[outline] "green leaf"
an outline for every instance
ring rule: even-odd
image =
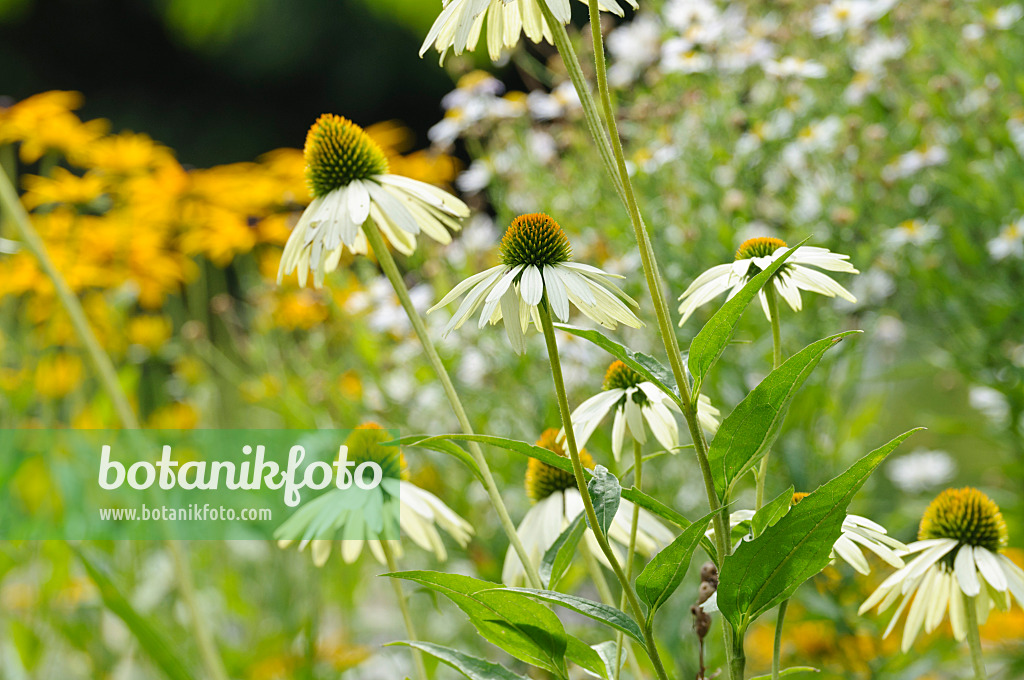
[[[612,678],[618,677],[616,671],[616,665],[621,663],[618,652],[619,648],[614,641],[606,641],[592,646],[592,648],[600,657],[603,661],[607,672],[607,677]],[[625,660],[625,654],[622,654],[622,659]]]
[[[193,680],[193,676],[183,663],[178,646],[172,643],[140,614],[135,609],[115,585],[107,567],[101,563],[99,557],[95,555],[90,556],[83,547],[69,543],[69,548],[75,553],[98,590],[105,607],[122,620],[156,666],[171,680]]]
[[[725,559],[721,569],[717,600],[720,611],[741,632],[760,615],[789,597],[805,581],[821,571],[829,562],[834,543],[839,537],[849,503],[868,477],[895,448],[917,430],[913,430],[899,436],[862,458],[845,472],[821,486],[796,505],[774,525],[769,527],[756,539],[740,543],[734,553]]]
[[[545,585],[552,590],[571,563],[577,546],[585,530],[582,513],[575,517],[569,525],[547,550],[544,555],[538,570],[540,578]]]
[[[778,676],[779,678],[790,677],[806,673],[819,673],[821,670],[811,667],[793,667],[781,670]],[[771,680],[772,676],[771,673],[750,678],[749,680]]]
[[[500,665],[450,648],[428,642],[414,641],[396,641],[385,646],[395,646],[400,645],[414,648],[431,655],[455,669],[471,680],[529,680],[511,671]]]
[[[425,435],[412,435],[398,439],[393,443],[405,447],[420,447],[449,455],[464,463],[479,480],[483,480],[482,474],[472,456],[461,447],[451,441]],[[392,444],[389,442],[384,445]]]
[[[684,532],[665,548],[657,553],[640,574],[636,581],[637,594],[648,607],[649,619],[680,585],[689,566],[694,551],[703,538],[711,518],[716,512],[711,512],[692,524]]]
[[[670,369],[664,366],[653,357],[640,352],[635,352],[594,330],[585,330],[562,324],[554,324],[560,330],[584,339],[596,345],[627,365],[671,397],[676,404],[682,407],[682,403],[676,381]]]
[[[575,636],[569,635],[566,653],[566,659],[579,666],[590,674],[603,680],[607,680],[611,677],[608,673],[606,661],[595,648],[590,646]]]
[[[815,342],[791,357],[777,369],[773,371],[743,399],[722,423],[709,448],[708,457],[717,492],[722,500],[729,496],[735,482],[761,459],[776,440],[793,398],[826,351],[846,336],[861,331],[848,331]]]
[[[567,636],[559,619],[550,609],[522,595],[499,591],[502,585],[462,575],[430,571],[408,571],[385,574],[385,576],[410,580],[446,596],[466,614],[481,636],[516,658],[565,678],[567,674],[565,663]]]
[[[755,538],[761,534],[766,528],[774,524],[787,513],[791,505],[795,487],[791,485],[788,489],[758,510],[756,512],[751,520],[751,529],[752,533]]]
[[[721,355],[730,341],[741,316],[752,299],[786,260],[804,241],[788,250],[765,270],[752,277],[737,294],[728,300],[712,317],[691,342],[688,359],[688,368],[694,378],[693,399],[696,399],[705,376]]]
[[[607,536],[608,530],[614,519],[619,507],[621,496],[621,487],[617,478],[608,469],[601,465],[597,465],[594,470],[594,474],[588,484],[588,488],[594,507],[596,518],[602,533]]]
[[[625,613],[614,607],[580,597],[555,591],[508,587],[499,589],[502,591],[518,593],[565,607],[613,628],[628,635],[646,648],[642,630],[636,622]]]

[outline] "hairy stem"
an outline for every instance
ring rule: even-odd
[[[474,432],[460,398],[419,314],[412,303],[408,289],[388,248],[376,224],[369,220],[363,225],[363,230],[384,273],[388,279],[409,319],[431,365],[442,385],[443,389],[464,433],[472,436]],[[531,587],[539,589],[543,587],[536,565],[530,560],[504,504],[489,466],[478,443],[470,441],[468,446],[483,478],[485,488],[509,541],[522,563]]]
[[[778,609],[776,626],[774,638],[772,669],[772,680],[779,680],[780,669],[781,665],[781,651],[782,633],[786,611],[788,607],[788,599],[781,601]]]
[[[771,320],[771,327],[773,343],[773,370],[777,369],[783,364],[783,356],[781,344],[781,326],[776,292],[771,281],[764,288]],[[765,486],[770,454],[769,449],[762,459],[756,478],[756,502],[755,509],[759,509],[763,506]]]
[[[409,640],[414,642],[419,640],[409,608],[407,599],[400,581],[395,578],[390,578],[399,606]],[[388,540],[379,541],[389,572],[393,573],[398,571],[397,564]],[[418,680],[427,680],[428,676],[424,662],[423,654],[420,650],[414,649],[412,651],[417,674]]]
[[[621,586],[629,604],[634,619],[638,622],[645,622],[644,613],[633,587],[619,563],[598,521],[579,454],[572,425],[569,407],[560,364],[556,339],[546,299],[541,302],[539,312],[551,367],[553,379],[567,446],[572,464],[575,479],[583,501],[586,519],[599,545]],[[660,680],[667,680],[667,675],[657,650],[650,627],[645,625],[644,630],[649,656]]]
[[[987,675],[984,663],[980,635],[980,627],[976,604],[976,598],[963,595],[967,622],[967,638],[974,672],[975,680],[987,680]]]

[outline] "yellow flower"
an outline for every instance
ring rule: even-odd
[[[141,346],[152,352],[156,352],[165,344],[172,334],[172,323],[167,317],[160,315],[143,315],[130,319],[128,327],[128,339],[131,344]]]
[[[199,420],[197,410],[187,403],[177,402],[155,410],[148,419],[148,427],[155,429],[193,429],[197,427]]]
[[[48,398],[60,398],[66,396],[77,388],[81,383],[84,376],[84,369],[81,359],[75,355],[66,354],[62,352],[50,355],[40,360],[36,367],[35,380],[35,390],[40,396]]]
[[[77,205],[86,204],[98,197],[104,192],[105,186],[104,180],[92,171],[80,177],[61,167],[57,166],[53,169],[51,177],[27,176],[22,180],[25,191],[22,197],[22,201],[26,208],[30,210],[51,203],[63,203]]]
[[[279,327],[292,330],[307,330],[325,321],[328,316],[328,309],[320,294],[306,289],[300,289],[285,293],[276,297],[276,306],[273,316],[275,324]]]
[[[249,252],[256,244],[256,231],[250,227],[246,215],[229,209],[209,204],[192,203],[185,211],[185,218],[188,228],[182,239],[182,245],[186,253],[201,254],[218,266],[223,268],[230,264],[236,255]]]
[[[126,175],[151,169],[166,163],[174,161],[172,151],[156,143],[147,135],[139,133],[123,132],[118,134],[106,136],[93,141],[85,151],[85,160],[83,165],[104,170],[113,174]]]
[[[66,91],[50,91],[33,96],[0,111],[0,144],[21,142],[19,157],[26,163],[33,163],[50,150],[61,152],[73,162],[81,160],[83,150],[107,131],[108,123],[100,119],[84,123],[70,111],[80,107],[82,103],[81,93]]]

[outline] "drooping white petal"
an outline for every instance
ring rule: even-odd
[[[973,553],[973,547],[969,545],[963,545],[959,550],[954,561],[954,570],[963,593],[971,597],[977,596],[980,591],[980,586],[975,565]]]

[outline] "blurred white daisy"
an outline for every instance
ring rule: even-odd
[[[712,58],[705,52],[694,49],[691,42],[682,38],[674,38],[665,42],[662,47],[660,67],[664,72],[675,72],[687,74],[707,72],[712,68],[713,64]]]
[[[779,238],[759,237],[745,240],[736,251],[735,262],[713,266],[696,278],[680,297],[679,311],[682,316],[679,325],[683,325],[696,309],[728,290],[730,299],[754,276],[768,267],[787,250],[786,243]],[[848,262],[850,256],[831,252],[823,247],[799,246],[772,278],[770,283],[795,312],[802,308],[800,289],[832,297],[838,296],[850,302],[856,302],[856,298],[848,290],[818,269],[855,274],[860,273]],[[758,294],[766,317],[771,318],[763,288]]]
[[[769,60],[763,63],[763,69],[767,75],[782,78],[790,77],[816,79],[823,78],[827,72],[824,66],[817,62],[796,57],[788,56],[778,60]]]
[[[519,354],[525,353],[525,334],[531,322],[540,329],[539,305],[546,302],[555,318],[563,322],[569,319],[570,302],[587,316],[607,328],[614,329],[619,323],[636,328],[644,326],[623,299],[635,306],[635,302],[615,286],[612,278],[619,278],[592,266],[570,261],[571,247],[561,227],[548,215],[538,213],[519,216],[513,221],[503,237],[500,247],[501,264],[474,275],[461,282],[428,312],[432,312],[462,296],[466,296],[443,331],[444,336],[460,326],[481,306],[479,327],[504,320],[505,331],[513,348]]]
[[[956,464],[950,455],[943,451],[918,450],[891,460],[886,467],[886,473],[889,478],[900,490],[911,493],[915,493],[944,484],[952,479],[956,471]]]
[[[991,257],[998,261],[1009,257],[1024,258],[1024,217],[1002,227],[998,236],[988,241],[987,248]]]
[[[406,177],[389,173],[389,166],[384,152],[359,126],[345,118],[331,114],[323,114],[309,130],[304,149],[307,179],[314,199],[303,213],[288,239],[283,252],[278,273],[278,282],[297,269],[300,286],[305,286],[309,271],[313,272],[315,286],[320,288],[327,273],[336,269],[345,248],[354,253],[366,254],[369,246],[361,227],[371,219],[395,249],[405,254],[413,253],[416,235],[421,232],[444,244],[452,241],[448,230],[459,231],[461,220],[469,215],[468,207],[460,200],[440,188]]]
[[[997,505],[976,488],[946,489],[929,505],[921,521],[917,542],[908,545],[908,553],[917,556],[886,579],[859,609],[863,613],[877,606],[880,614],[901,600],[884,634],[888,636],[909,605],[902,641],[902,651],[909,651],[921,630],[929,633],[936,629],[948,613],[955,639],[962,641],[967,635],[966,606],[976,607],[979,621],[984,622],[993,606],[1005,610],[1011,605],[1011,595],[1024,607],[1024,571],[1000,552],[1006,548],[1008,537],[1005,523]]]
[[[612,434],[612,446],[615,459],[619,460],[626,434],[643,445],[647,440],[645,421],[660,444],[674,454],[679,446],[678,424],[672,412],[680,413],[679,407],[661,390],[623,362],[616,360],[609,367],[605,376],[602,391],[582,403],[571,415],[577,445],[583,447],[611,409],[615,412]],[[713,433],[718,429],[720,411],[713,406],[706,395],[700,394],[697,409],[698,420],[703,428]]]
[[[531,560],[539,566],[545,552],[576,517],[583,513],[584,505],[573,474],[531,458],[528,463],[526,478],[526,493],[534,503],[516,530]],[[648,558],[673,540],[675,536],[651,514],[641,507],[636,538],[636,551]],[[634,505],[623,498],[608,531],[609,540],[628,546]],[[525,573],[519,557],[510,547],[506,554],[501,579],[506,585],[517,585],[525,582]],[[568,457],[558,439],[559,432],[552,428],[543,433],[537,444],[563,457]],[[607,561],[591,530],[586,528],[580,548],[587,550],[607,567]],[[591,470],[595,462],[583,448],[579,452],[583,466]],[[620,551],[613,545],[620,562],[623,558]]]
[[[429,31],[420,49],[421,57],[432,47],[438,51],[442,64],[449,49],[456,55],[475,49],[482,33],[485,21],[487,25],[487,43],[489,56],[494,62],[500,58],[503,50],[515,47],[523,32],[533,42],[538,43],[544,40],[553,42],[550,28],[545,21],[540,2],[544,4],[561,24],[567,24],[571,19],[570,0],[442,0],[442,10]],[[617,0],[599,0],[600,9],[623,16],[624,10]],[[636,0],[627,0],[633,8],[637,7]]]
[[[383,474],[378,496],[372,495],[369,503],[364,494],[354,494],[338,489],[333,489],[302,505],[274,533],[282,550],[297,540],[300,552],[309,546],[315,566],[323,566],[331,554],[335,536],[339,536],[342,559],[349,564],[359,557],[365,542],[378,562],[386,563],[379,536],[386,534],[396,558],[402,556],[401,542],[391,537],[392,531],[387,529],[389,516],[394,522],[393,512],[398,512],[398,526],[401,532],[421,548],[433,552],[439,561],[447,559],[447,552],[437,527],[442,529],[464,548],[473,534],[473,527],[433,494],[409,482],[404,457],[397,447],[383,445],[393,437],[374,423],[365,423],[351,433],[345,443],[348,448],[348,461],[358,463],[372,461],[381,466]],[[352,506],[354,498],[366,504],[359,507]]]
[[[884,236],[885,243],[890,247],[897,248],[906,245],[922,246],[939,238],[941,231],[938,225],[915,218],[903,221],[894,228],[887,231]]]

